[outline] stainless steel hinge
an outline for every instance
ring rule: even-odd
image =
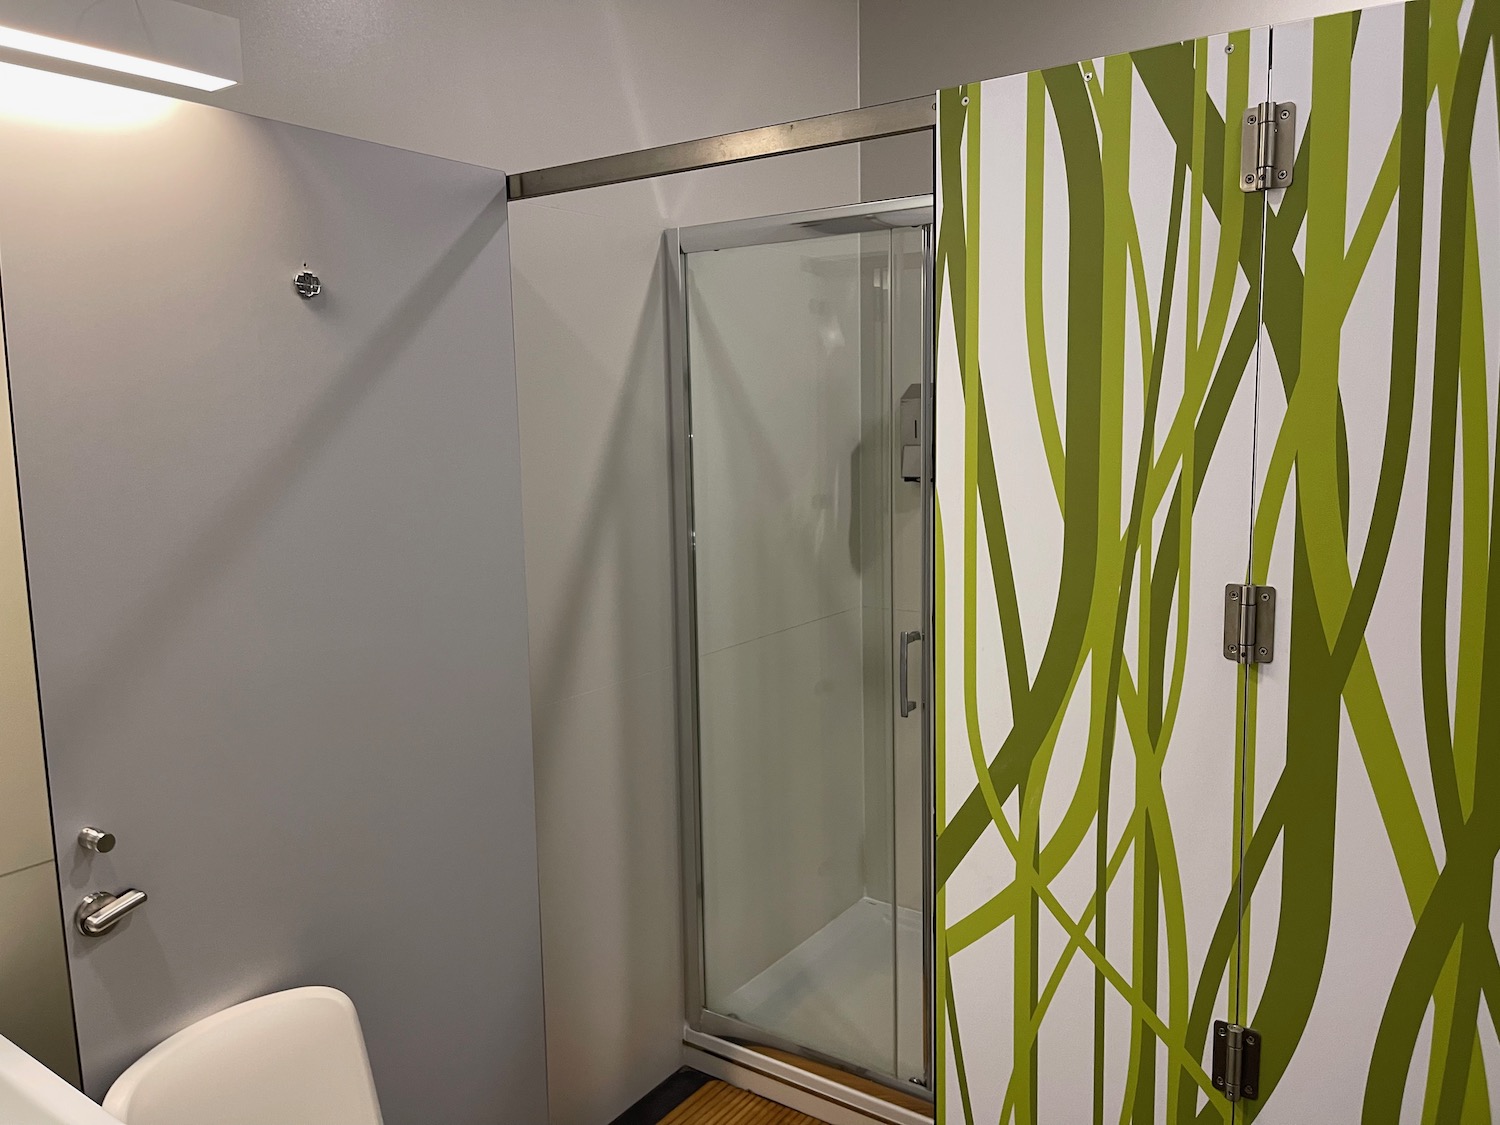
[[[1212,1061],[1212,1084],[1232,1102],[1258,1098],[1261,1051],[1261,1035],[1253,1029],[1224,1021],[1214,1021]]]
[[[1242,154],[1240,186],[1245,193],[1287,187],[1292,182],[1295,159],[1295,104],[1291,102],[1264,102],[1246,109],[1242,118]]]
[[[1225,587],[1223,652],[1227,659],[1241,663],[1270,663],[1274,657],[1276,592],[1273,586],[1230,584]]]

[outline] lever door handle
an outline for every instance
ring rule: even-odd
[[[75,912],[75,920],[78,931],[85,936],[99,936],[111,929],[127,915],[148,900],[146,892],[130,888],[117,896],[107,892],[97,891],[85,896]]]
[[[917,702],[910,698],[909,679],[909,647],[912,642],[922,640],[923,634],[918,629],[900,633],[899,661],[900,715],[905,719],[917,708]]]

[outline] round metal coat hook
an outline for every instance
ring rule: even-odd
[[[309,269],[305,262],[301,271],[295,275],[293,281],[297,294],[304,299],[311,299],[319,295],[322,291],[322,283],[320,278]]]

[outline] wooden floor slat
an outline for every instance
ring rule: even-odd
[[[825,1125],[819,1120],[714,1079],[707,1083],[660,1121],[662,1125]]]

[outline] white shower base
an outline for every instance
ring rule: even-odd
[[[921,912],[898,907],[893,936],[890,904],[864,897],[729,996],[722,1005],[724,1013],[829,1056],[902,1079],[922,1077],[923,990]],[[896,1059],[892,1058],[892,1039],[896,1040]]]

